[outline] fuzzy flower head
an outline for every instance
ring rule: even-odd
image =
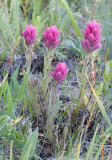
[[[81,41],[81,45],[84,50],[89,53],[89,52],[93,52],[101,47],[100,41],[101,39],[101,35],[102,29],[99,29],[101,24],[99,24],[94,20],[91,22],[87,22],[87,26],[85,26],[84,37],[84,41],[82,38]]]
[[[24,31],[22,31],[22,33],[24,37],[27,47],[28,46],[33,44],[35,40],[37,35],[36,31],[36,27],[35,27],[32,25],[28,26],[27,24],[26,26],[26,30]]]
[[[51,72],[51,76],[52,75],[55,82],[55,83],[59,85],[61,82],[65,80],[66,74],[68,73],[69,69],[67,69],[67,67],[65,63],[63,62],[64,63],[60,63],[62,62],[58,63],[54,72]]]
[[[47,27],[46,30],[46,32],[44,32],[44,37],[46,41],[47,42],[43,42],[46,46],[48,49],[50,49],[48,48],[54,49],[59,45],[60,45],[59,41],[60,42],[59,36],[60,38],[60,30],[58,30],[56,26],[50,26],[52,27]]]

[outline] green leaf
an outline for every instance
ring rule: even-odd
[[[3,115],[5,116],[6,115],[10,117],[11,119],[15,119],[14,113],[13,115],[12,113],[5,110],[0,110],[0,116]]]
[[[13,153],[13,141],[11,141],[10,150],[10,160],[14,160]]]
[[[30,160],[33,156],[35,152],[37,142],[38,134],[38,130],[37,129],[30,135],[29,135],[25,145],[23,151],[21,155],[20,160]]]
[[[112,135],[112,126],[108,128],[107,129],[105,133],[105,134],[110,133],[111,133],[111,137]]]
[[[6,80],[0,88],[0,98],[2,94],[5,93],[6,89],[7,91],[8,84]]]
[[[69,49],[73,51],[75,51],[76,54],[77,52],[80,57],[81,55],[81,53],[80,48],[77,47],[74,42],[70,39],[71,40],[66,40],[61,43],[61,47]]]
[[[108,75],[110,71],[110,63],[111,62],[107,61],[105,67],[106,75]]]
[[[19,85],[19,81],[18,83],[17,78],[19,70],[20,65],[19,65],[11,77],[10,83],[10,87],[11,91],[15,92],[14,93],[13,96],[14,100],[15,98],[16,100],[19,93],[19,87],[20,89]]]
[[[0,129],[1,131],[1,127],[10,119],[8,115],[3,115],[1,116],[0,117]]]
[[[19,34],[19,30],[18,27],[19,29],[18,25],[20,20],[21,15],[20,12],[20,1],[18,0],[11,0],[10,16],[11,24],[11,25],[13,28],[14,34],[16,38]]]
[[[103,90],[103,83],[101,83],[95,90],[95,92],[98,94],[96,95],[100,95],[102,90]]]
[[[41,7],[42,0],[34,0],[34,10],[32,15],[33,19],[33,24],[35,24],[36,17],[39,15]]]
[[[7,141],[7,143],[10,143],[12,139],[14,143],[14,147],[17,148],[22,148],[24,145],[26,141],[26,137],[27,139],[26,135],[22,136],[24,135],[20,132],[15,130],[14,126],[11,126],[8,120],[10,120],[9,117],[1,124],[0,125],[0,138],[1,136],[3,140]]]
[[[95,94],[95,98],[96,98],[98,105],[99,103],[99,107],[100,109],[102,114],[110,128],[112,126],[111,122],[105,110],[105,109],[98,96]]]
[[[76,158],[76,160],[79,160],[79,157],[81,144],[79,143],[77,147]]]
[[[101,101],[95,91],[89,80],[88,76],[86,75],[90,86],[93,93],[95,97],[100,109],[103,116],[105,120],[109,126],[110,128],[112,125],[112,124],[110,120],[108,115],[107,114],[105,109]]]
[[[28,81],[28,73],[26,73],[20,87],[18,99],[20,101],[23,96],[24,92],[25,93]]]
[[[99,148],[94,158],[94,160],[97,160],[100,153],[103,147],[103,146],[109,137],[109,135],[107,135],[103,141],[102,142],[102,143]]]
[[[12,112],[14,111],[14,104],[11,92],[9,87],[8,85],[7,98],[7,111]]]
[[[60,101],[54,106],[53,111],[51,115],[53,120],[55,117],[56,117],[58,112],[61,107],[62,103],[62,101]]]
[[[12,87],[14,82],[16,80],[17,80],[18,73],[20,65],[19,65],[12,75],[11,77],[10,84]]]
[[[65,8],[69,17],[75,31],[78,37],[82,37],[80,30],[76,22],[75,17],[74,17],[71,9],[68,4],[66,0],[61,0],[61,1]]]
[[[98,129],[99,125],[97,125],[96,129],[93,136],[92,140],[88,149],[87,155],[85,160],[89,160],[89,159],[91,155],[92,150],[94,145],[96,136]]]
[[[110,62],[110,66],[112,69],[112,59]]]
[[[11,118],[7,115],[0,115],[0,138],[1,136],[3,140],[8,141],[6,142],[10,144],[13,139],[14,145],[14,147],[18,148],[22,148],[26,141],[26,135],[23,136],[23,134],[21,132],[17,131],[16,130],[10,123],[11,122]]]

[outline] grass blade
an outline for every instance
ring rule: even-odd
[[[107,114],[103,105],[95,91],[91,84],[87,75],[87,74],[86,72],[86,76],[92,91],[95,98],[96,98],[97,102],[99,105],[99,107],[103,116],[105,120],[109,126],[110,128],[112,126],[111,122]]]
[[[109,135],[107,135],[105,139],[103,141],[96,154],[94,160],[97,160],[100,153],[103,147],[103,146],[109,137]]]
[[[10,150],[10,160],[14,160],[13,153],[13,141],[11,141]]]
[[[87,155],[85,160],[89,160],[91,152],[93,148],[96,136],[98,130],[99,124],[97,126],[94,134],[91,142],[88,150]]]
[[[76,158],[76,160],[79,160],[80,148],[80,142],[77,147]]]
[[[24,147],[24,149],[21,155],[21,156],[20,160],[27,160],[31,159],[35,152],[37,142],[38,134],[38,130],[37,129],[30,135],[29,135],[26,143]]]
[[[78,37],[82,37],[80,30],[73,15],[71,9],[68,4],[66,0],[61,0],[61,1],[65,8],[69,17],[75,31]]]
[[[14,107],[15,107],[12,96],[9,86],[8,85],[7,94],[7,111],[13,113],[14,111]]]

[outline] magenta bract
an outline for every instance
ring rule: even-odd
[[[50,49],[48,48],[54,49],[59,45],[60,45],[59,41],[60,42],[59,36],[60,38],[60,30],[58,30],[56,26],[50,26],[52,27],[47,27],[46,30],[46,32],[44,32],[44,37],[46,41],[47,42],[43,42],[46,46],[48,49]]]
[[[22,33],[24,37],[26,44],[27,46],[28,44],[28,46],[33,44],[35,40],[37,35],[36,31],[36,27],[35,27],[32,25],[28,26],[27,24],[26,26],[26,30],[24,31],[22,31]]]
[[[85,26],[84,37],[84,41],[82,38],[81,41],[81,45],[83,49],[87,52],[92,52],[100,48],[101,46],[100,42],[101,38],[101,35],[102,29],[99,29],[101,24],[99,24],[94,20],[91,22],[87,22],[87,26]]]
[[[64,82],[67,72],[68,74],[69,69],[67,69],[67,67],[65,63],[63,62],[62,64],[60,61],[59,65],[58,63],[54,72],[51,72],[52,75],[54,80],[57,84],[60,84],[63,80]]]

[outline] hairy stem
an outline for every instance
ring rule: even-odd
[[[28,75],[30,74],[31,62],[31,52],[30,54],[31,51],[29,45],[26,53],[26,68]]]

